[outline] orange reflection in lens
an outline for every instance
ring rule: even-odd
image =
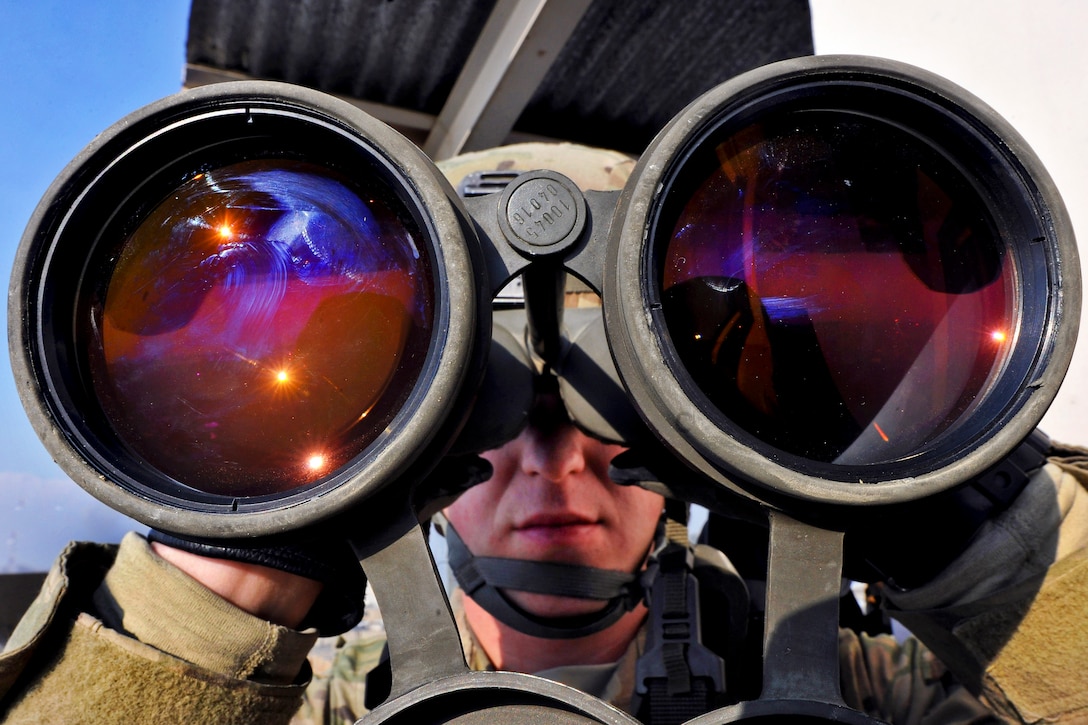
[[[253,161],[196,176],[145,217],[119,250],[106,293],[95,313],[90,358],[95,392],[119,438],[165,475],[186,486],[209,493],[236,496],[268,495],[310,484],[336,472],[383,434],[409,394],[426,356],[432,310],[430,263],[416,248],[414,227],[403,222],[398,199],[358,195],[354,187],[320,168],[297,162]]]

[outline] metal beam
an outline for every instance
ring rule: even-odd
[[[591,0],[499,0],[467,60],[422,150],[436,160],[448,158],[464,151],[486,148],[503,143],[590,4]]]
[[[348,102],[392,127],[417,143],[421,142],[435,125],[435,117],[429,114],[404,108],[364,100],[350,96],[336,95],[340,99]],[[187,64],[185,70],[184,88],[190,88],[215,83],[240,80],[259,80],[246,74],[197,64]]]

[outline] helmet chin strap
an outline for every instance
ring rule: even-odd
[[[440,515],[436,522],[444,533],[448,545],[450,565],[459,584],[465,593],[499,621],[527,635],[551,639],[570,639],[582,637],[604,630],[638,605],[645,598],[644,586],[637,574],[571,564],[492,557],[477,557],[470,552],[448,519]],[[588,614],[566,617],[542,617],[530,613],[515,604],[503,594],[502,589],[607,602],[602,610]]]

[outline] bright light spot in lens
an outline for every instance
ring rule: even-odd
[[[313,454],[307,460],[307,468],[313,472],[321,472],[326,466],[326,457],[322,454]]]
[[[221,239],[228,240],[233,238],[234,234],[232,229],[229,224],[224,224],[219,226],[217,231],[218,235]]]
[[[280,383],[286,383],[290,379],[287,370],[279,370],[276,374],[276,381]]]
[[[1007,336],[1005,332],[1001,330],[994,330],[991,334],[991,338],[994,342],[1001,343],[1006,342]]]

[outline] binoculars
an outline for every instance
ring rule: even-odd
[[[467,672],[417,521],[443,462],[497,447],[524,426],[536,378],[553,378],[574,422],[597,437],[630,446],[637,461],[623,474],[718,513],[740,502],[770,513],[771,546],[763,696],[691,720],[700,723],[781,718],[870,722],[839,702],[833,628],[820,604],[839,589],[843,523],[954,489],[999,466],[1034,430],[1068,370],[1080,314],[1079,264],[1069,218],[1051,179],[1025,142],[1002,118],[965,91],[917,68],[874,58],[827,56],[782,61],[741,75],[694,100],[647,147],[622,191],[586,191],[549,169],[520,174],[498,193],[461,199],[419,148],[347,103],[309,89],[269,82],[228,83],[184,92],[141,109],[104,132],[60,174],[33,215],[19,249],[9,295],[11,357],[20,394],[35,429],[62,468],[95,498],[149,526],[201,539],[259,540],[360,520],[350,535],[386,616],[395,696],[368,717],[377,722],[482,721],[502,711],[503,721],[633,722],[590,696],[524,674]],[[601,296],[599,312],[563,311],[564,281],[572,275]],[[524,284],[524,309],[493,313],[493,298],[516,277]],[[814,638],[789,640],[784,622],[810,617]]]

